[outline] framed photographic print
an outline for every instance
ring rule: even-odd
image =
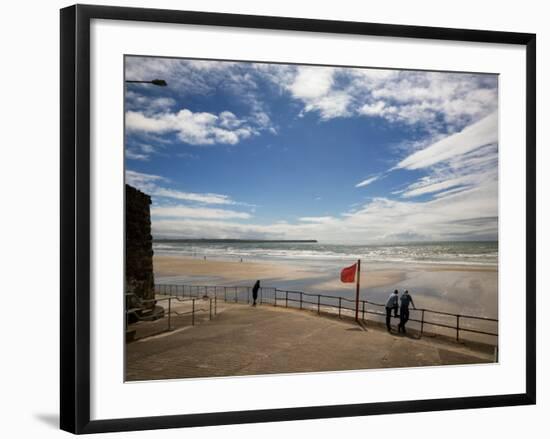
[[[61,10],[61,428],[74,433],[86,433],[532,404],[535,398],[535,40],[533,34],[195,12],[77,5]]]

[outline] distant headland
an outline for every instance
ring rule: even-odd
[[[251,239],[220,239],[200,238],[196,239],[176,238],[155,238],[154,241],[157,242],[171,242],[194,243],[317,243],[318,241],[314,239],[294,240],[273,240]]]

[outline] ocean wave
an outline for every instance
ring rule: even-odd
[[[498,262],[498,249],[496,243],[466,243],[422,244],[377,246],[356,246],[317,244],[288,244],[280,243],[267,245],[239,244],[222,245],[218,244],[192,244],[173,242],[156,242],[153,247],[156,254],[174,254],[193,257],[201,257],[258,260],[287,260],[321,262],[333,262],[352,261],[358,259],[375,262],[404,263],[478,265],[496,266]]]

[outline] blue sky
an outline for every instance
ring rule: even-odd
[[[490,75],[230,62],[140,57],[125,57],[126,80],[165,79],[168,87],[140,84],[126,84],[125,146],[127,182],[153,196],[152,225],[154,237],[211,238],[313,239],[323,242],[368,243],[411,241],[498,239],[498,76]]]

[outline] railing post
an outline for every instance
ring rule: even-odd
[[[213,319],[212,318],[212,298],[209,298],[209,320]]]
[[[303,298],[303,294],[301,291],[300,293],[300,309],[302,309]]]
[[[275,289],[274,292],[274,305],[276,308],[277,304],[277,289]]]
[[[195,298],[192,298],[192,326],[196,325],[195,324]]]
[[[456,317],[456,341],[459,341],[459,321],[460,317],[458,314]]]
[[[168,301],[168,329],[170,332],[171,328],[171,298],[169,298]]]
[[[285,307],[288,308],[288,291],[285,291]]]
[[[320,316],[320,299],[321,295],[319,294],[318,293],[317,308],[318,313]]]
[[[247,287],[247,304],[251,303],[250,302],[250,292],[251,288],[249,287]]]
[[[227,288],[228,287],[224,286],[224,301],[227,302]]]
[[[339,317],[340,319],[341,317],[341,297],[339,297],[338,313]]]
[[[263,302],[263,287],[260,287],[260,298],[259,303],[262,304]]]
[[[214,300],[214,315],[217,315],[217,295],[215,295]]]
[[[235,291],[235,295],[234,300],[236,304],[238,302],[238,298],[237,296],[238,292],[237,287],[234,287]]]
[[[424,325],[425,310],[423,309],[422,308],[421,325],[420,335],[422,338]]]
[[[362,304],[362,319],[364,322],[365,318],[365,302],[363,299]]]

